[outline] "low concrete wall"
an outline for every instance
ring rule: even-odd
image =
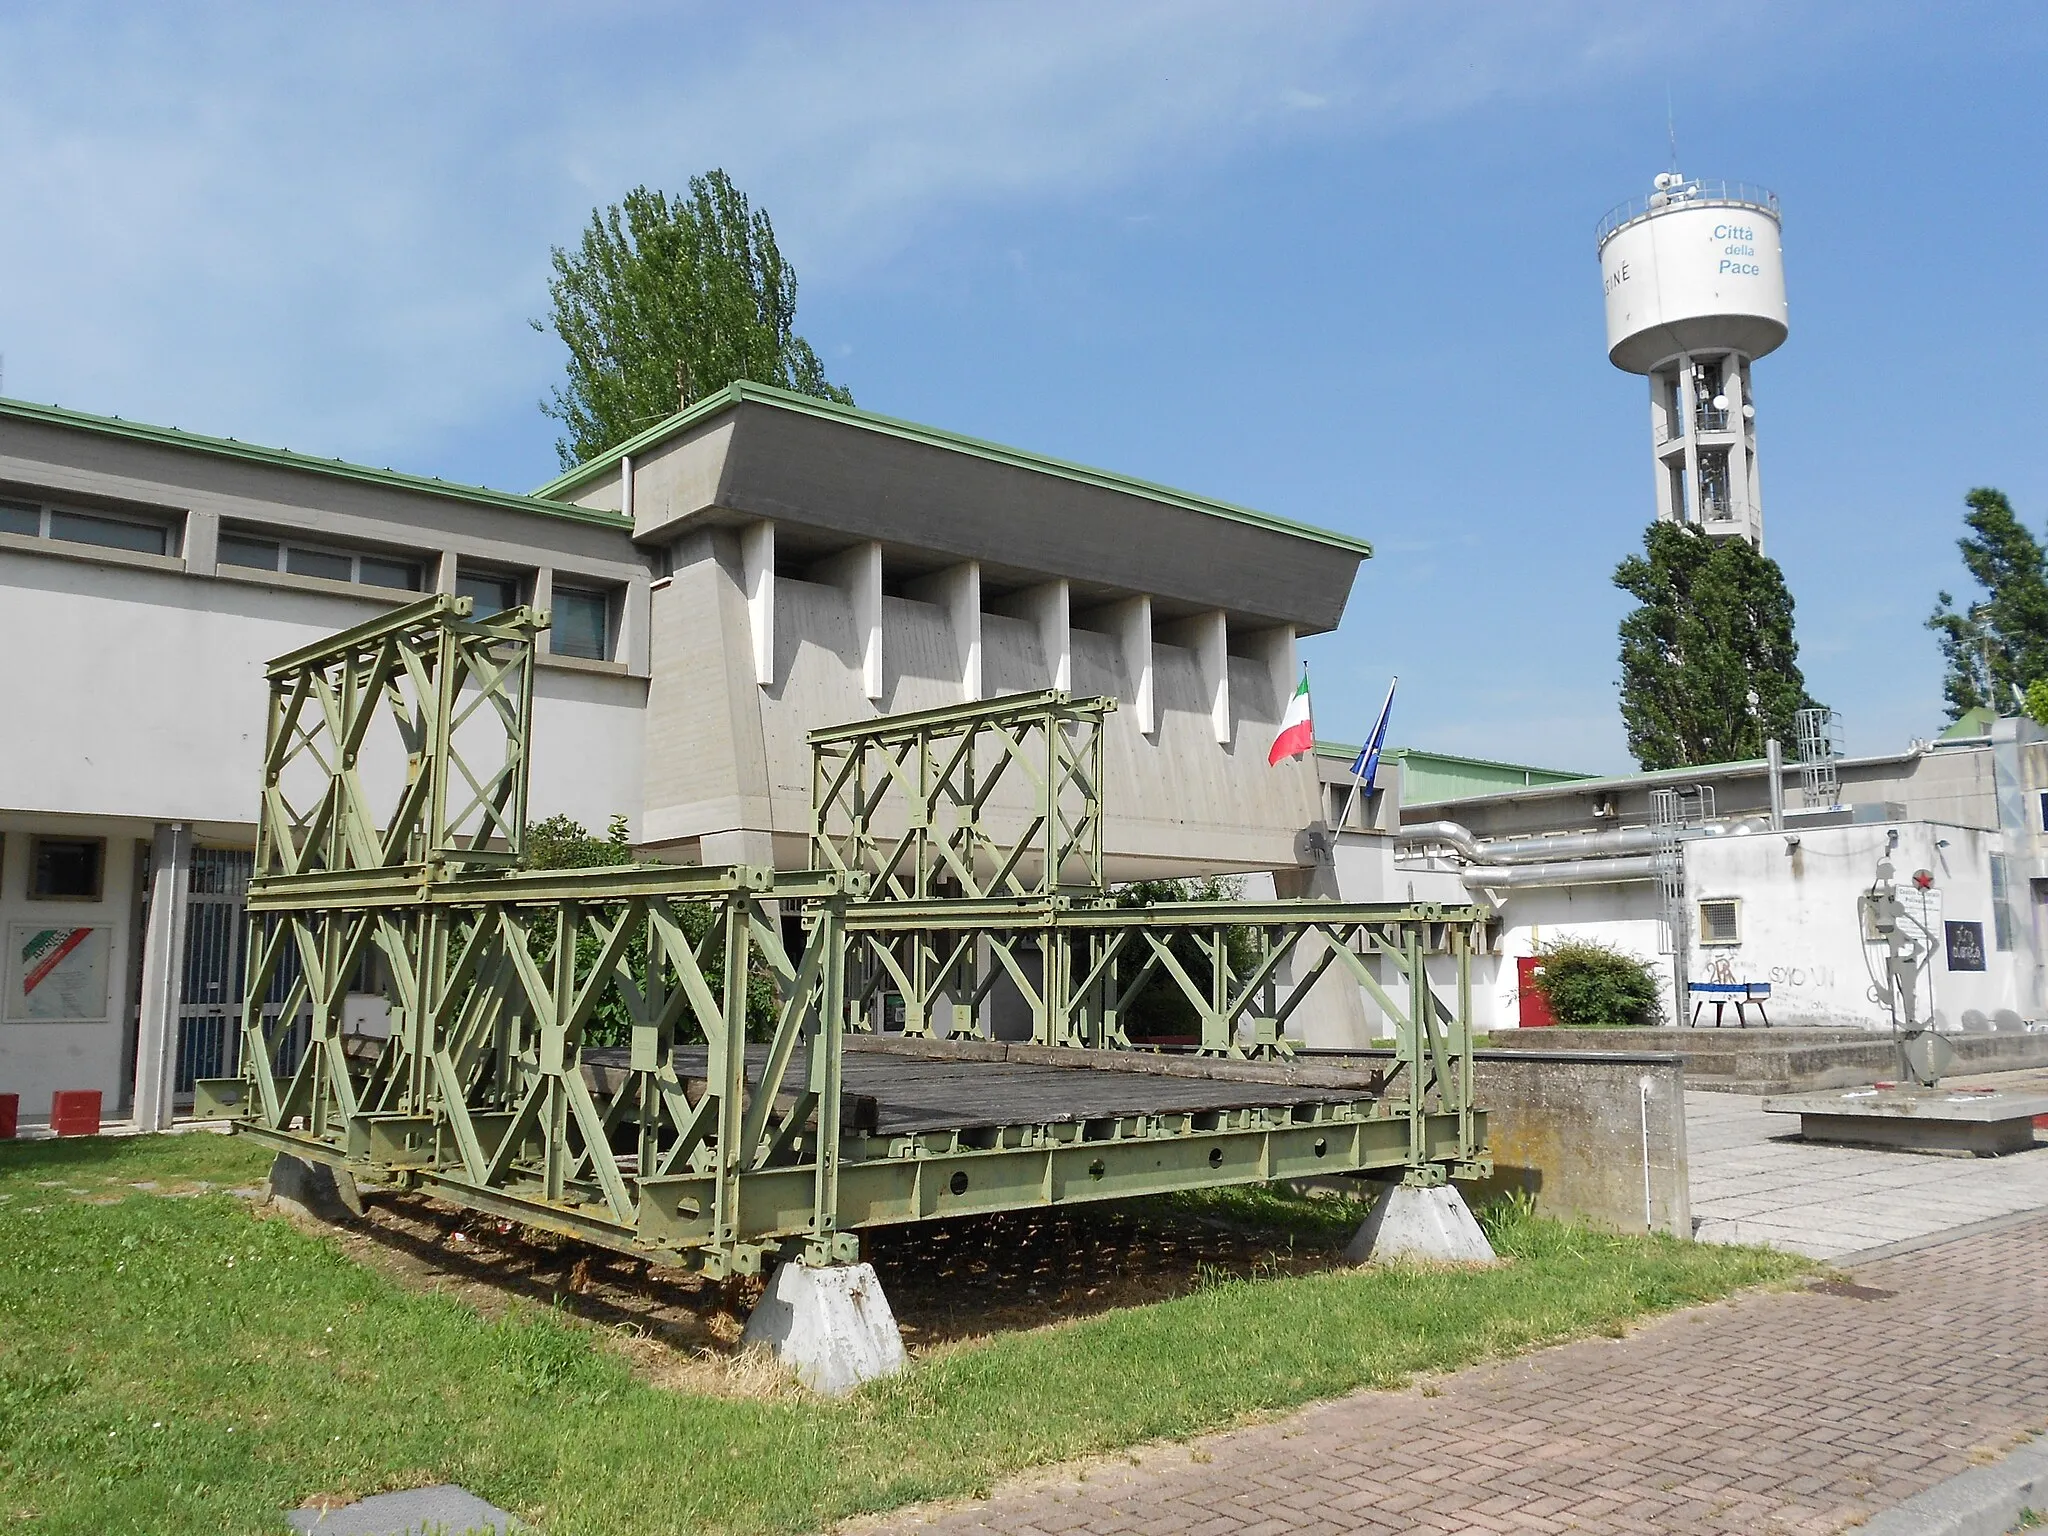
[[[1660,1231],[1687,1238],[1692,1234],[1684,1100],[1684,1060],[1674,1053],[1488,1051],[1477,1053],[1475,1096],[1486,1109],[1496,1173],[1476,1194],[1528,1190],[1542,1214],[1619,1231]]]
[[[1488,1139],[1496,1170],[1492,1179],[1467,1190],[1474,1203],[1505,1193],[1528,1192],[1541,1214],[1616,1231],[1660,1231],[1689,1238],[1692,1234],[1684,1105],[1685,1059],[1674,1052],[1551,1049],[1531,1051],[1482,1049],[1476,1052],[1475,1100],[1488,1114]],[[1337,1055],[1308,1051],[1300,1059],[1321,1063],[1391,1057],[1391,1051]]]
[[[1683,1055],[1692,1089],[1768,1093],[1863,1085],[1898,1074],[1891,1034],[1858,1029],[1797,1027],[1697,1029],[1665,1027],[1644,1029],[1590,1030],[1539,1029],[1495,1033],[1491,1039],[1530,1053],[1624,1054],[1664,1049]],[[2048,1032],[2001,1031],[1941,1034],[1954,1053],[1949,1075],[1974,1074],[2048,1066]]]

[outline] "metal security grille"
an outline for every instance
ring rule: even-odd
[[[1713,899],[1699,902],[1700,942],[1706,945],[1732,945],[1740,942],[1739,899]]]
[[[255,858],[251,850],[200,848],[193,851],[189,875],[174,1092],[178,1100],[189,1103],[195,1079],[230,1075],[238,1069],[240,1014],[245,966],[246,894]],[[288,962],[291,974],[275,977],[266,998],[272,1018],[297,976],[296,955]],[[286,1034],[284,1049],[294,1065],[306,1046],[303,1020]]]

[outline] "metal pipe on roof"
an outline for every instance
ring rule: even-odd
[[[1653,881],[1658,878],[1658,858],[1653,853],[1620,857],[1556,860],[1539,863],[1510,865],[1469,865],[1459,873],[1463,884],[1470,890],[1533,887],[1616,884]]]
[[[1481,844],[1468,829],[1458,822],[1439,820],[1402,826],[1396,842],[1408,845],[1439,844],[1451,847],[1468,860],[1493,864],[1519,865],[1549,862],[1564,858],[1604,858],[1651,850],[1656,846],[1656,831],[1647,827],[1612,828],[1600,831],[1493,841]]]
[[[1766,741],[1766,756],[1770,811],[1770,831],[1781,832],[1783,828],[1785,805],[1783,777],[1782,750],[1779,740],[1773,737]]]

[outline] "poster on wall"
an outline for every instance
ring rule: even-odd
[[[1949,971],[1985,971],[1986,963],[1982,922],[1950,921],[1944,924],[1947,965]]]
[[[111,930],[104,927],[44,926],[18,923],[8,930],[5,1022],[99,1022],[107,1019],[108,977]]]

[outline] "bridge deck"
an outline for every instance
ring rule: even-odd
[[[931,1056],[917,1055],[907,1042],[892,1039],[885,1051],[854,1037],[848,1040],[841,1067],[847,1126],[885,1137],[1018,1124],[1051,1124],[1125,1116],[1357,1101],[1375,1091],[1362,1073],[1356,1085],[1308,1085],[1263,1079],[1251,1081],[1158,1072],[1155,1062],[1133,1055],[1127,1071],[1100,1061],[1104,1053],[1074,1053],[1074,1066],[997,1059],[963,1059],[940,1046]],[[625,1050],[586,1049],[581,1058],[599,1097],[610,1097],[615,1073],[627,1064]],[[706,1077],[706,1051],[701,1047],[679,1049],[674,1057],[677,1074],[693,1085]],[[790,1064],[781,1089],[785,1097],[805,1091],[808,1065],[799,1055]],[[747,1078],[752,1087],[766,1059],[766,1046],[748,1049]]]

